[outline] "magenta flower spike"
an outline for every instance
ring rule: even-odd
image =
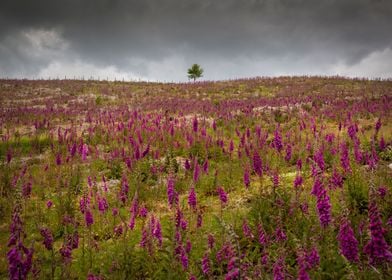
[[[157,239],[159,247],[160,246],[162,246],[162,232],[161,225],[159,220],[157,220],[155,224],[155,226],[153,232],[153,236]]]
[[[283,149],[282,138],[280,131],[279,126],[275,129],[273,143],[273,147],[279,152]]]
[[[187,270],[188,268],[189,263],[188,261],[188,257],[184,249],[182,248],[180,255],[181,264],[182,264],[184,270]]]
[[[342,143],[341,146],[341,150],[340,159],[341,165],[344,171],[347,173],[351,172],[351,168],[350,163],[349,154],[347,145],[344,143]]]
[[[208,275],[210,271],[210,261],[209,257],[207,253],[205,253],[203,257],[201,262],[202,266],[202,271],[204,275]]]
[[[375,133],[377,134],[379,131],[381,127],[382,123],[381,124],[381,120],[379,117],[375,125]]]
[[[9,164],[11,162],[12,158],[12,153],[10,149],[8,149],[6,154],[7,164]]]
[[[392,255],[390,247],[387,243],[384,236],[385,232],[386,232],[382,225],[382,221],[376,202],[372,201],[370,204],[368,212],[369,214],[369,221],[370,239],[364,248],[364,252],[369,256],[369,263],[373,265],[381,263],[386,261],[391,263],[392,259]]]
[[[322,188],[317,196],[317,208],[319,216],[320,223],[323,228],[327,227],[330,224],[331,220],[331,207],[330,200],[329,196],[327,192],[324,188]]]
[[[53,202],[50,200],[49,199],[46,203],[47,208],[49,209],[53,206]]]
[[[62,163],[62,161],[61,154],[59,153],[57,153],[56,158],[56,163],[59,167]]]
[[[178,200],[177,193],[176,194],[174,183],[175,185],[174,178],[170,176],[167,181],[167,194],[169,206],[172,207],[177,204]]]
[[[190,170],[191,168],[191,167],[190,163],[188,159],[187,158],[184,164],[185,171],[186,170]]]
[[[302,176],[298,173],[297,174],[294,181],[294,188],[298,188],[303,184],[303,180]]]
[[[94,223],[93,216],[90,209],[86,209],[85,214],[85,222],[87,227],[89,227]]]
[[[203,164],[203,172],[206,174],[208,174],[209,170],[209,163],[208,159],[205,159],[204,163]]]
[[[102,215],[103,214],[108,210],[109,206],[105,197],[99,197],[98,200],[98,208]]]
[[[212,234],[208,234],[208,247],[209,249],[213,249],[214,248],[215,240],[214,236]]]
[[[52,233],[49,228],[41,228],[40,232],[42,237],[44,238],[43,243],[45,247],[47,250],[51,250],[53,247],[53,241],[54,241]]]
[[[244,184],[247,189],[249,188],[251,182],[250,180],[250,176],[249,169],[246,167],[244,170],[243,180]]]
[[[300,280],[310,280],[310,279],[309,275],[307,271],[308,267],[308,265],[304,256],[302,255],[297,257],[297,262],[299,265],[298,275],[297,279]]]
[[[325,171],[325,165],[324,154],[324,150],[321,146],[318,151],[316,153],[314,157],[314,159],[317,164],[319,169],[323,172]]]
[[[26,279],[32,267],[32,260],[34,251],[33,248],[28,249],[23,243],[23,237],[25,234],[23,228],[23,224],[19,214],[19,210],[15,207],[12,218],[12,222],[10,226],[10,237],[7,246],[11,247],[7,253],[8,267],[9,279]]]
[[[245,237],[249,239],[253,239],[254,237],[254,236],[250,227],[247,221],[245,220],[244,219],[242,226],[242,230]]]
[[[292,156],[292,148],[291,144],[287,144],[286,149],[285,161],[286,160],[288,162],[291,160]]]
[[[339,173],[336,168],[334,168],[330,181],[330,187],[331,189],[342,188],[344,183],[343,178]]]
[[[226,204],[228,200],[227,194],[226,193],[223,188],[224,187],[218,187],[217,190],[217,192],[219,196],[219,198],[222,204]]]
[[[260,177],[263,175],[262,162],[262,161],[257,151],[255,151],[253,155],[253,168],[256,174]]]
[[[351,262],[355,262],[359,261],[358,254],[358,242],[355,236],[349,220],[346,218],[344,218],[340,225],[338,237],[340,251],[343,256],[345,256],[346,259]]]
[[[302,170],[302,160],[300,159],[298,159],[296,163],[296,165],[298,170]]]
[[[190,207],[194,210],[196,209],[197,203],[196,195],[194,187],[191,187],[189,192],[188,199],[188,203]]]
[[[200,173],[200,167],[196,158],[194,164],[194,168],[193,179],[194,183],[197,183],[199,181]]]
[[[276,280],[283,280],[285,279],[285,275],[284,260],[283,258],[279,258],[275,263],[273,267],[273,279]]]
[[[231,154],[234,150],[234,144],[233,140],[230,140],[229,147],[229,151]]]
[[[192,124],[193,126],[193,132],[197,133],[198,131],[198,120],[196,116],[193,118]]]
[[[82,160],[85,161],[86,161],[89,150],[87,145],[85,144],[83,144],[82,149]]]
[[[277,241],[285,241],[287,238],[286,234],[283,229],[282,227],[278,226],[275,231],[275,236]]]
[[[143,227],[142,234],[142,235],[140,243],[139,242],[140,247],[145,248],[148,241],[148,233],[146,229],[144,228]]]
[[[316,247],[313,247],[306,255],[306,259],[310,269],[314,268],[320,264],[320,257],[318,251]]]

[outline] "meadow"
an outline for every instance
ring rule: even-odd
[[[339,77],[278,77],[190,83],[164,83],[63,80],[0,80],[0,279],[306,279],[392,279],[392,80],[347,79]]]

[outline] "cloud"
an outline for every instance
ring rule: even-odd
[[[196,62],[205,67],[205,79],[217,79],[261,75],[296,74],[337,74],[332,71],[349,71],[356,76],[355,67],[373,53],[381,52],[392,47],[390,28],[392,24],[392,1],[380,0],[242,0],[143,0],[70,0],[66,1],[48,0],[25,1],[19,0],[3,0],[0,4],[0,57],[2,74],[26,76],[42,71],[49,66],[73,60],[75,65],[92,65],[97,69],[111,69],[115,72],[156,80],[186,80],[186,68]],[[372,72],[366,72],[368,76],[380,75],[385,76],[386,72],[380,72],[381,67],[374,66]],[[85,71],[94,71],[86,66]],[[88,76],[93,74],[83,73]]]
[[[23,31],[21,35],[26,38],[31,48],[34,52],[32,55],[42,55],[42,53],[46,55],[54,54],[54,55],[67,49],[69,46],[68,42],[65,41],[58,32],[54,30],[36,29],[31,29],[29,30]]]
[[[30,29],[19,30],[14,36],[8,35],[0,42],[0,56],[1,58],[0,71],[3,75],[11,77],[29,77],[56,59],[63,57],[69,47],[69,43],[64,40],[59,32],[53,29]]]
[[[392,78],[392,49],[388,47],[381,51],[376,51],[371,53],[366,57],[359,62],[353,65],[347,65],[343,63],[339,63],[331,69],[331,73],[335,73],[342,76],[355,77],[381,78]]]
[[[37,75],[32,78],[57,78],[80,79],[87,79],[112,80],[124,80],[129,81],[144,80],[148,80],[148,78],[134,74],[135,73],[121,71],[112,65],[103,67],[98,67],[92,64],[86,63],[85,62],[76,60],[77,61],[54,61],[40,71]]]

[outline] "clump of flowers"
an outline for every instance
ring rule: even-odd
[[[17,280],[22,279],[27,279],[28,274],[32,267],[32,260],[34,251],[33,248],[27,248],[23,243],[23,239],[25,236],[23,229],[23,224],[20,217],[19,210],[19,206],[16,206],[13,213],[12,222],[10,226],[10,237],[8,243],[9,250],[7,254],[8,263],[9,279]]]

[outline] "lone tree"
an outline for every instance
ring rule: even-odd
[[[196,79],[202,77],[203,71],[203,69],[197,64],[193,64],[191,68],[188,69],[188,76],[191,80],[192,78],[195,83]]]

